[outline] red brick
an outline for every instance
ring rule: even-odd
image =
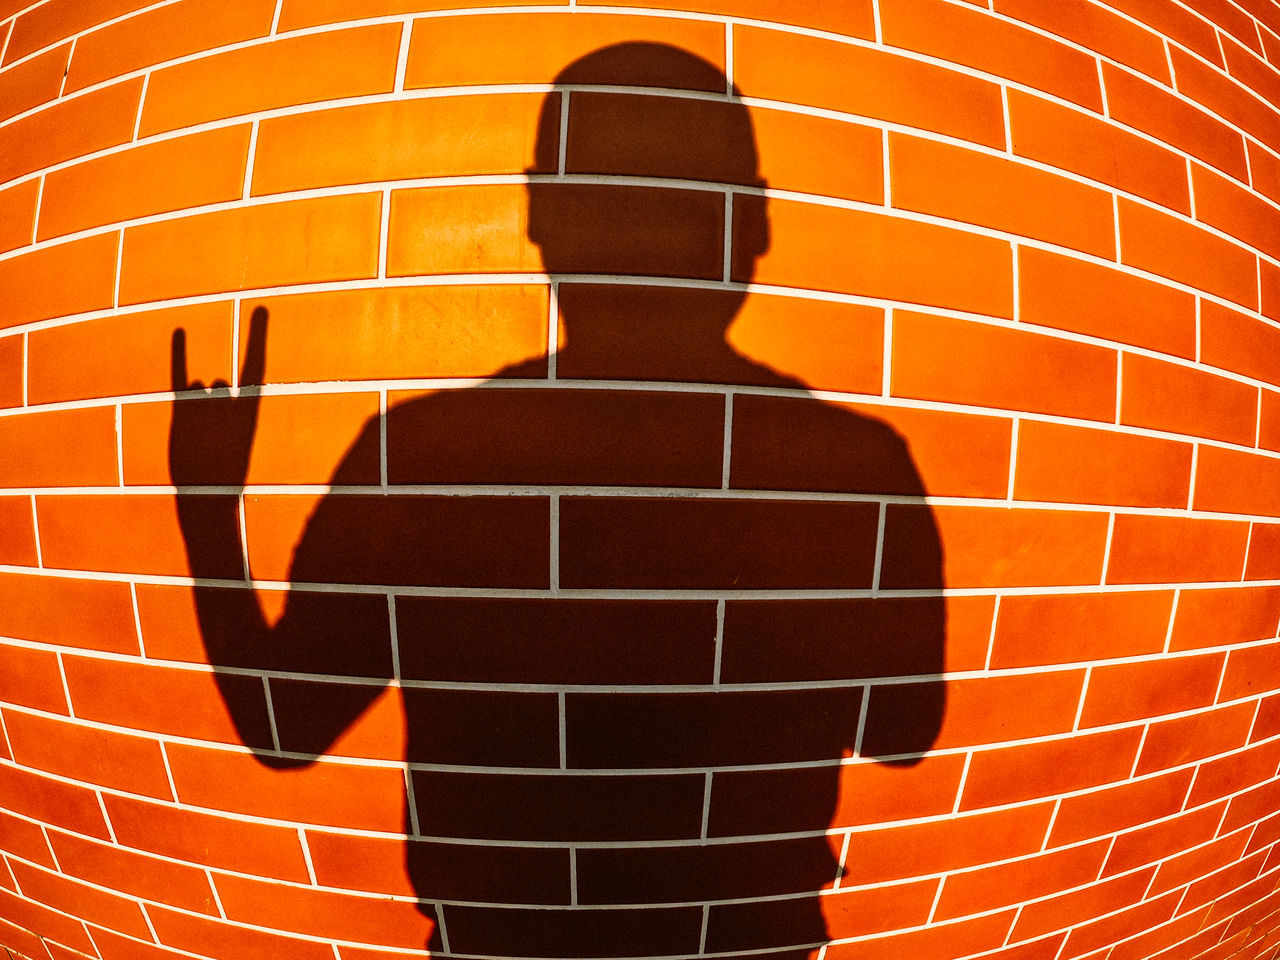
[[[0,446],[10,452],[0,467],[0,487],[114,486],[119,479],[116,461],[115,410],[109,406],[24,414],[0,418]]]
[[[161,943],[182,950],[222,960],[333,960],[332,948],[326,943],[276,935],[266,931],[153,906],[148,913]]]
[[[1101,841],[1081,846],[1044,853],[1012,862],[968,872],[949,875],[946,879],[934,915],[935,919],[949,919],[1042,897],[1089,882],[1095,878],[1106,854],[1107,842]],[[1035,920],[1026,914],[1036,912],[1029,907],[1018,920],[1021,927],[1034,926]],[[1024,935],[1033,936],[1048,930],[1037,929]]]
[[[167,402],[131,404],[123,408],[123,450],[125,483],[147,485],[189,484],[206,485],[271,484],[378,483],[377,449],[353,448],[344,459],[344,453],[368,419],[377,417],[378,401],[374,393],[266,397],[260,404],[247,475],[237,472],[237,465],[221,458],[192,466],[198,473],[174,478],[171,473],[171,422],[174,418],[174,405]],[[231,400],[198,399],[178,402],[191,413],[183,422],[199,425],[199,441],[220,450],[235,449],[237,422]],[[340,462],[341,476],[330,480]]]
[[[1280,373],[1277,373],[1276,363],[1280,363],[1280,331],[1271,325],[1208,301],[1203,301],[1201,323],[1202,362],[1251,377],[1273,383],[1280,383]]]
[[[658,86],[724,92],[724,30],[718,23],[688,19],[600,14],[558,14],[548,12],[528,14],[515,13],[470,17],[421,18],[415,22],[405,80],[405,88],[504,83],[566,83]],[[474,56],[476,50],[488,51],[484,58]]]
[[[505,908],[493,909],[449,904],[444,909],[451,950],[478,954],[589,957],[615,950],[621,941],[631,951],[659,955],[697,952],[701,938],[704,910],[697,906],[655,909],[574,909],[570,910]]]
[[[376,275],[378,222],[381,199],[377,193],[316,198],[227,210],[131,227],[125,231],[120,288],[122,304],[293,283],[357,279]]]
[[[1046,673],[987,677],[940,682],[875,685],[870,687],[870,697],[862,743],[863,756],[880,756],[920,751],[924,733],[934,734],[929,747],[940,749],[1046,736],[1071,730],[1083,688],[1083,670]],[[946,705],[939,727],[921,717],[921,704],[931,703],[930,689],[937,689],[936,702]]]
[[[249,126],[243,125],[198,133],[114,153],[50,173],[46,177],[41,203],[38,239],[44,239],[89,228],[144,216],[240,198],[249,143]]]
[[[1115,231],[1111,197],[1100,190],[998,157],[919,138],[890,134],[890,168],[892,203],[895,207],[986,226],[1063,245],[1110,259],[1115,256]]]
[[[0,190],[0,253],[32,243],[35,223],[36,201],[40,188],[40,180],[31,178],[4,190]]]
[[[1275,656],[1280,645],[1270,644],[1264,646],[1233,650],[1229,656],[1219,696],[1219,701],[1224,701],[1269,693],[1280,687],[1280,668],[1276,664]]]
[[[1046,901],[1031,905],[1024,909],[1014,929],[1013,937],[1034,936],[1045,930],[1072,926],[1065,956],[1080,956],[1086,951],[1100,948],[1104,956],[1111,944],[1136,930],[1144,930],[1149,923],[1166,921],[1173,913],[1177,904],[1177,895],[1162,901],[1147,901],[1133,908],[1144,896],[1144,890],[1150,878],[1150,871],[1143,872],[1100,882],[1080,890]],[[1125,911],[1092,923],[1088,921],[1119,909]]]
[[[39,403],[167,391],[171,389],[171,339],[175,326],[185,330],[188,366],[193,376],[209,383],[219,379],[230,381],[231,308],[228,303],[210,303],[105,317],[33,331],[28,336],[28,372],[30,400]]]
[[[1243,137],[1219,120],[1186,100],[1179,99],[1165,89],[1104,62],[1102,66],[1105,89],[1111,118],[1165,142],[1196,157],[1241,180],[1247,179],[1247,168]],[[1153,0],[1164,4],[1169,0]]]
[[[959,63],[1031,86],[1099,111],[1102,107],[1096,61],[1087,54],[989,14],[931,0],[882,0],[880,14],[885,43]]]
[[[1239,580],[1243,569],[1248,527],[1244,522],[1147,515],[1117,514],[1115,518],[1106,583],[1152,583]]]
[[[1119,203],[1122,262],[1212,293],[1253,309],[1258,303],[1256,258],[1253,254],[1200,228],[1122,198]]]
[[[1193,166],[1192,177],[1196,206],[1196,218],[1273,257],[1280,255],[1280,244],[1275,237],[1280,230],[1280,210],[1253,192],[1197,164]]]
[[[78,718],[158,733],[269,748],[272,744],[261,680],[255,677],[168,668],[158,665],[66,655],[62,662],[72,703]]]
[[[272,929],[289,931],[314,936],[329,937],[406,947],[421,947],[428,937],[432,928],[416,903],[319,891],[304,887],[270,884],[242,877],[219,875],[215,880],[219,897],[229,919]]]
[[[1180,92],[1274,149],[1280,146],[1280,137],[1275,130],[1280,114],[1268,101],[1253,96],[1236,82],[1179,49],[1173,48],[1170,54],[1178,88]]]
[[[884,311],[875,307],[803,298],[731,291],[677,287],[562,283],[558,295],[562,328],[556,374],[562,378],[655,380],[782,386],[878,394],[882,383]]]
[[[745,95],[827,108],[865,117],[912,126],[997,147],[1004,145],[1003,110],[997,85],[947,68],[883,51],[751,26],[734,29],[734,79]],[[844,83],[831,84],[832,76],[846,78]]]
[[[153,901],[188,910],[216,915],[217,908],[209,882],[203,870],[140,854],[115,845],[92,842],[68,834],[50,832],[50,842],[64,873],[96,885]],[[146,938],[148,933],[136,934]]]
[[[1160,35],[1116,14],[1110,10],[1079,0],[995,0],[994,11],[1028,22],[1134,68],[1164,83],[1169,81],[1169,68]],[[1011,101],[1016,92],[1010,91]]]
[[[330,494],[319,503],[312,496],[251,496],[245,502],[251,573],[257,579],[336,583],[386,583],[414,585],[546,587],[549,577],[549,505],[546,497],[471,496],[465,497],[403,495],[391,497]],[[421,544],[449,542],[449,550],[423,555]],[[306,537],[298,539],[306,522]]]
[[[665,767],[770,763],[836,759],[852,750],[862,692],[857,688],[831,688],[793,691],[645,694],[570,693],[566,700],[568,766],[579,768]]]
[[[33,934],[42,939],[46,937],[90,954],[95,952],[93,945],[82,922],[30,900],[22,899],[6,891],[0,891],[0,915],[8,922]],[[36,957],[42,956],[37,952]]]
[[[1195,771],[1181,770],[1158,776],[1120,784],[1092,792],[1064,798],[1061,802],[1049,840],[1050,847],[1069,844],[1123,830],[1178,813],[1181,808]]]
[[[245,753],[171,743],[166,750],[179,798],[186,803],[235,813],[372,830],[397,831],[402,828],[405,791],[403,773],[398,767],[392,768],[319,761],[286,774]]]
[[[139,650],[129,587],[126,583],[0,573],[0,632],[9,637],[41,643],[73,646],[136,655]]]
[[[1081,727],[1104,725],[1142,719],[1204,707],[1213,702],[1225,660],[1223,653],[1095,667],[1091,672],[1080,722]]]
[[[64,161],[129,141],[132,137],[142,84],[142,78],[135,78],[71,99],[63,101],[23,118],[0,129],[0,183]]]
[[[735,202],[733,279],[857,294],[1007,317],[1012,316],[1012,250],[1008,242],[935,225],[868,212],[744,195]],[[758,263],[753,262],[752,238],[763,236],[767,226],[771,246]],[[929,262],[933,268],[923,272],[915,269],[919,262]]]
[[[45,777],[37,773],[5,764],[0,766],[0,800],[5,810],[45,823],[63,827],[84,835],[107,839],[109,834],[96,793],[85,787]]]
[[[118,844],[178,860],[285,880],[307,882],[308,874],[296,829],[271,825],[106,794],[104,801]]]
[[[1153,724],[1149,727],[1135,773],[1140,774],[1180,765],[1217,754],[1239,749],[1245,745],[1254,717],[1256,705],[1251,702],[1220,709],[1206,711],[1187,717],[1173,719]],[[1220,695],[1219,700],[1229,699]]]
[[[0,283],[7,291],[6,315],[0,319],[0,328],[79,313],[109,308],[113,305],[118,239],[116,234],[106,234],[36,250],[0,262]]]
[[[561,500],[560,556],[562,585],[575,587],[762,588],[870,587],[874,559],[877,510],[873,503],[830,501],[571,497]]]
[[[249,0],[230,5],[212,0],[187,0],[149,11],[109,25],[77,38],[74,57],[66,80],[66,90],[70,92],[143,67],[228,44],[241,42],[265,35],[270,29],[275,6],[270,0]]]
[[[1191,480],[1192,445],[1109,430],[1097,430],[1030,420],[1020,424],[1014,497],[1023,500],[1176,508],[1187,506]]]
[[[5,728],[17,762],[25,766],[48,771],[60,775],[147,796],[169,799],[171,794],[160,745],[154,739],[127,735],[36,715],[5,711]]]
[[[725,613],[721,676],[726,682],[764,682],[934,675],[950,670],[981,669],[985,664],[993,605],[990,598],[880,597],[855,599],[728,601]]]
[[[1022,321],[1082,333],[1193,359],[1196,349],[1196,302],[1193,295],[1109,268],[1029,247],[1021,247],[1018,252],[1019,272],[1020,317]]]
[[[1170,646],[1174,650],[1250,642],[1275,637],[1280,617],[1280,590],[1268,587],[1237,587],[1184,591],[1180,596]]]
[[[150,932],[140,904],[133,900],[85,885],[60,875],[18,862],[11,862],[10,866],[25,895],[41,903],[75,917],[136,937],[150,937]]]
[[[1194,509],[1216,512],[1259,514],[1280,516],[1280,493],[1273,493],[1274,486],[1280,478],[1280,458],[1206,445],[1198,452]]]
[[[645,776],[538,774],[494,774],[420,770],[413,773],[413,785],[420,823],[428,824],[431,835],[446,837],[559,841],[624,841],[699,838],[705,778],[697,774]],[[313,861],[318,861],[320,851],[313,839],[311,846]]]
[[[399,24],[382,24],[294,37],[246,47],[161,69],[151,74],[139,132],[143,136],[218,119],[289,105],[388,92],[392,89],[401,32]]]
[[[1001,598],[991,658],[992,669],[1114,658],[1159,653],[1163,649],[1172,607],[1172,593],[1165,591],[1074,594],[1038,596],[1006,596]]]
[[[1104,420],[1114,419],[1116,399],[1116,354],[1113,350],[1047,336],[946,317],[900,311],[894,315],[892,394],[898,396],[991,406]]]
[[[966,810],[1056,795],[1127,778],[1141,737],[1141,728],[1129,728],[1092,734],[1079,734],[1059,740],[974,752],[959,809]]]
[[[1274,777],[1280,757],[1280,741],[1270,741],[1250,747],[1244,751],[1206,762],[1201,765],[1194,785],[1187,802],[1189,806],[1200,805],[1246,788]]]
[[[1258,393],[1257,388],[1192,368],[1168,363],[1139,355],[1128,355],[1122,362],[1122,399],[1121,422],[1128,424],[1252,446],[1255,434]]]
[[[177,576],[186,576],[192,573],[173,495],[98,496],[88,495],[36,496],[44,564],[52,567]],[[182,507],[188,523],[208,529],[236,529],[235,497],[193,497]],[[196,557],[200,576],[240,579],[243,568],[237,542],[217,555]]]
[[[511,682],[577,684],[709,683],[713,672],[715,603],[705,601],[590,599],[536,599],[402,596],[395,599],[402,678],[481,683]]]
[[[530,157],[556,156],[559,109],[557,94],[547,95],[547,110],[556,117],[557,126],[540,130],[537,123],[542,96],[530,94],[502,94],[485,96],[446,97],[356,105],[266,119],[260,125],[253,172],[253,193],[257,195],[327,186],[424,177],[492,174],[555,173],[555,163],[530,165]],[[378,143],[378,150],[351,150],[351,143]]]
[[[638,186],[545,183],[529,185],[442,186],[393,192],[386,268],[390,276],[463,273],[522,272],[628,274],[719,279],[723,274],[724,200],[719,192]],[[423,232],[444,221],[455,225],[444,243],[422,244]],[[618,222],[629,223],[625,244],[610,226]]]
[[[890,589],[938,587],[941,583],[934,537],[939,536],[946,561],[945,582],[947,587],[981,587],[1092,584],[1100,579],[1107,524],[1106,514],[1051,510],[950,506],[929,507],[891,504],[887,512],[880,586]]]
[[[0,496],[0,563],[13,565],[35,567],[37,563],[34,518],[31,500],[29,496]]]
[[[15,67],[10,65],[0,76],[0,121],[25,112],[58,97],[67,66],[71,45],[67,44],[34,57]],[[0,33],[0,45],[5,40]]]
[[[721,395],[631,391],[486,389],[417,394],[390,392],[387,402],[397,409],[387,424],[388,474],[391,484],[459,484],[470,483],[707,487],[720,486],[725,403]],[[477,444],[473,430],[481,424],[484,440]]]

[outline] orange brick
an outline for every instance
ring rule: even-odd
[[[1080,733],[1053,741],[974,752],[960,804],[960,810],[969,810],[1058,794],[1127,779],[1143,732],[1141,726],[1092,734]]]
[[[1280,135],[1277,131],[1280,112],[1267,101],[1254,96],[1220,72],[1178,49],[1173,47],[1171,54],[1178,90],[1185,95],[1274,149],[1280,148]]]
[[[1264,57],[1233,39],[1224,37],[1223,50],[1228,74],[1271,103],[1275,103],[1280,96],[1280,76],[1275,69]],[[1253,155],[1254,144],[1249,144],[1250,154]]]
[[[147,4],[145,0],[55,0],[24,13],[15,26],[4,60],[9,63],[41,48],[86,30],[104,21],[125,15]],[[28,4],[18,4],[19,9]]]
[[[5,496],[0,498],[0,563],[36,567],[37,563],[34,519],[29,496]]]
[[[947,960],[959,952],[970,954],[998,949],[1005,941],[1015,915],[1015,911],[1004,911],[956,923],[938,924],[889,937],[883,937],[862,941],[830,944],[825,956],[831,960],[899,960],[907,956],[920,960]]]
[[[1148,26],[1158,33],[1186,46],[1212,62],[1221,64],[1221,52],[1217,43],[1216,32],[1212,25],[1171,0],[1119,0],[1111,6]]]
[[[1134,68],[1164,83],[1169,81],[1169,69],[1160,35],[1116,14],[1110,10],[1081,0],[995,0],[994,11],[1028,22]]]
[[[1225,660],[1224,654],[1204,655],[1099,666],[1092,669],[1080,722],[1081,727],[1105,725],[1143,719],[1200,708],[1212,704]]]
[[[1243,568],[1248,523],[1163,516],[1117,514],[1115,518],[1106,583],[1147,583],[1239,580]]]
[[[1277,668],[1276,660],[1277,644],[1233,650],[1229,656],[1218,697],[1219,701],[1223,701],[1269,693],[1280,687],[1280,672]]]
[[[5,918],[31,934],[33,940],[40,948],[33,956],[53,956],[44,945],[47,937],[81,951],[88,955],[94,951],[94,947],[82,922],[61,912],[56,912],[33,901],[20,898],[6,891],[0,891],[0,908]]]
[[[381,198],[377,193],[318,198],[240,208],[132,227],[125,231],[120,292],[121,302],[128,303],[284,284],[373,277],[377,270],[378,221]]]
[[[1280,384],[1280,331],[1275,326],[1205,300],[1201,306],[1201,362],[1272,383]]]
[[[0,129],[0,182],[98,150],[124,143],[131,139],[142,85],[141,77],[57,103]]]
[[[1192,770],[1183,770],[1065,798],[1061,802],[1049,841],[1050,847],[1069,844],[1082,840],[1105,835],[1174,814],[1181,809],[1193,774]]]
[[[326,943],[277,935],[264,930],[153,906],[147,911],[161,943],[187,952],[196,952],[222,960],[332,960],[334,950]],[[119,960],[135,960],[131,956]]]
[[[1247,146],[1252,189],[1274,200],[1280,202],[1280,158],[1266,148],[1253,141],[1248,141]]]
[[[658,0],[615,0],[609,6],[640,7],[694,11],[771,21],[828,31],[870,40],[874,38],[874,20],[870,0],[851,0],[838,4],[827,3],[822,0]]]
[[[1258,306],[1258,270],[1256,258],[1252,253],[1195,226],[1122,198],[1119,202],[1121,249],[1121,262],[1212,293],[1252,309]]]
[[[886,215],[755,196],[741,196],[735,200],[733,279],[835,291],[1007,317],[1012,315],[1012,250],[1009,242]],[[752,268],[751,240],[768,228],[772,239],[769,249]],[[932,265],[928,272],[916,269],[922,261]]]
[[[1254,587],[1235,586],[1227,588],[1187,590],[1180,595],[1170,644],[1171,650],[1184,650],[1192,648],[1251,642],[1275,636],[1280,619],[1280,589],[1272,587]]]
[[[0,574],[0,632],[9,637],[42,643],[57,644],[137,655],[139,650],[128,584],[47,576]]]
[[[71,48],[69,44],[45,52],[16,67],[10,67],[0,74],[0,120],[4,120],[58,97]]]
[[[725,32],[720,24],[700,20],[587,13],[562,14],[548,13],[425,18],[415,21],[405,79],[405,88],[504,83],[536,83],[567,82],[591,84],[656,86],[724,92]],[[636,46],[613,48],[618,43]]]
[[[1077,173],[1184,213],[1191,213],[1185,158],[1102,119],[1017,90],[1009,90],[1011,136],[1014,153]],[[1088,7],[1095,11],[1102,12],[1102,8]]]
[[[35,715],[5,711],[5,728],[17,762],[28,767],[133,793],[165,799],[172,797],[160,747],[156,740],[97,729],[72,722]]]
[[[1038,334],[945,317],[901,311],[894,314],[891,393],[895,396],[948,401],[1110,421],[1115,416],[1116,353],[1109,349]]]
[[[1010,863],[952,875],[946,877],[934,916],[938,919],[948,919],[1041,897],[1085,883],[1095,878],[1106,854],[1107,843],[1099,842],[1064,850],[1044,853]]]
[[[1280,490],[1275,486],[1280,479],[1280,460],[1275,457],[1205,445],[1200,451],[1197,463],[1194,509],[1218,512],[1258,514],[1280,516]]]
[[[30,179],[5,190],[0,190],[0,253],[30,244],[33,240],[36,202],[40,187],[39,179]]]
[[[66,873],[79,879],[125,893],[189,910],[216,915],[217,908],[209,882],[202,870],[131,851],[118,846],[93,842],[70,834],[50,832],[50,843]]]
[[[557,125],[539,130],[538,119],[543,96],[529,93],[419,99],[341,107],[267,119],[260,124],[253,174],[254,195],[325,186],[425,177],[537,172],[555,172],[559,111],[557,94],[547,95]],[[352,150],[353,143],[376,144],[376,149]],[[550,167],[534,159],[552,157]]]
[[[216,0],[185,0],[113,23],[78,38],[65,89],[70,92],[144,67],[227,44],[242,42],[269,33],[275,6],[271,0],[243,0],[234,4],[221,3]]]
[[[1109,259],[1115,257],[1115,235],[1111,196],[1099,190],[998,157],[924,139],[890,133],[890,170],[892,203],[895,207],[986,226],[1071,247]]]
[[[216,460],[208,466],[216,472],[204,477],[182,479],[199,484],[327,483],[340,462],[343,466],[342,483],[377,483],[379,478],[376,450],[369,451],[370,456],[344,458],[344,454],[368,418],[378,414],[377,394],[326,394],[322,395],[267,397],[261,402],[247,477],[225,473],[226,462]],[[172,403],[130,404],[123,409],[123,450],[126,484],[167,485],[174,482],[170,473],[171,422],[174,416]],[[200,443],[229,444],[236,442],[235,419],[218,400],[189,400],[185,404],[203,404],[197,415],[204,414]]]
[[[1175,97],[1163,88],[1119,69],[1110,64],[1103,63],[1103,76],[1111,118],[1150,135],[1190,154],[1241,180],[1248,178],[1244,142],[1241,135],[1193,104]]]
[[[1252,745],[1244,751],[1205,762],[1201,766],[1187,803],[1188,807],[1200,805],[1273,778],[1277,763],[1280,759],[1280,742],[1274,741]]]
[[[189,375],[208,383],[230,379],[231,327],[231,304],[223,302],[123,314],[33,331],[28,337],[28,370],[30,399],[35,404],[100,397],[161,392],[171,390],[171,340],[175,327],[185,330]]]
[[[53,567],[180,576],[192,575],[180,526],[174,497],[162,495],[117,496],[67,495],[37,497],[37,511],[44,563]],[[190,524],[211,525],[211,529],[236,529],[236,498],[194,496],[184,505]],[[233,542],[223,555],[197,558],[201,576],[240,579],[244,573],[237,543]]]
[[[1172,593],[1167,591],[1135,592],[1003,597],[999,608],[991,660],[992,669],[1081,661],[1157,653],[1163,649],[1172,607]]]
[[[881,309],[862,305],[752,292],[745,297],[733,291],[675,287],[561,283],[558,298],[561,330],[556,374],[562,378],[647,380],[724,383],[838,390],[855,393],[879,393],[882,377],[884,313]]]
[[[24,402],[24,395],[26,384],[26,338],[20,335],[0,338],[0,408],[21,406]]]
[[[68,710],[57,657],[50,651],[5,644],[0,646],[0,678],[4,679],[4,701],[51,713],[67,714]]]
[[[118,481],[116,461],[115,414],[111,406],[16,415],[0,418],[0,447],[10,452],[0,467],[0,487],[114,486]]]
[[[5,810],[36,821],[65,828],[80,834],[106,840],[110,836],[96,793],[89,788],[54,779],[11,765],[1,765],[0,770],[0,796],[3,800]]]
[[[828,108],[859,116],[908,125],[1002,148],[1005,138],[1002,103],[997,85],[950,69],[882,51],[805,36],[741,26],[734,31],[734,78],[744,95]],[[844,83],[832,84],[832,76],[844,77]]]
[[[42,239],[143,216],[240,198],[249,141],[248,125],[209,131],[126,150],[47,174],[41,203],[38,237]]]
[[[1150,870],[1096,883],[1051,899],[1029,905],[1021,912],[1012,937],[1018,938],[1039,936],[1048,931],[1074,926],[1071,936],[1079,943],[1082,937],[1088,936],[1088,932],[1079,932],[1086,921],[1094,917],[1109,914],[1140,901],[1151,876]],[[1168,918],[1176,904],[1169,903],[1160,905],[1162,918]]]
[[[1021,247],[1018,252],[1021,321],[1068,330],[1190,358],[1196,355],[1196,301],[1193,295],[1101,265],[1097,265],[1029,247]]]
[[[880,16],[885,43],[965,65],[1031,86],[1101,112],[1102,100],[1095,58],[1053,39],[981,12],[936,0],[881,0]]]
[[[1280,394],[1264,388],[1260,390],[1261,398],[1258,415],[1257,447],[1268,450],[1280,451]]]
[[[380,24],[301,36],[254,45],[161,69],[150,75],[139,134],[143,136],[205,122],[284,106],[392,91],[401,31],[399,24]]]
[[[1201,712],[1188,717],[1172,719],[1153,724],[1148,729],[1136,770],[1139,775],[1185,764],[1211,756],[1242,748],[1248,737],[1256,709],[1255,703],[1245,703],[1225,708]]]
[[[1100,578],[1107,523],[1107,514],[1049,510],[949,506],[925,507],[890,505],[886,523],[881,586],[890,589],[931,586],[924,581],[929,567],[923,546],[935,521],[946,560],[946,587],[991,587],[1097,583]]]
[[[1257,580],[1280,579],[1280,532],[1280,524],[1272,524],[1256,522],[1251,525],[1248,561],[1246,567],[1245,580]]]
[[[245,300],[242,306],[241,327],[245,329],[251,311],[261,306],[269,313],[265,375],[267,383],[344,380],[488,376],[506,365],[533,358],[523,376],[544,376],[548,293],[546,286],[504,285],[483,286],[451,285],[338,291]]]
[[[118,235],[106,234],[49,247],[0,261],[0,286],[6,290],[6,315],[0,318],[0,328],[83,312],[108,308],[113,305]]]
[[[1261,311],[1268,317],[1274,320],[1280,318],[1280,269],[1266,260],[1260,260],[1259,265],[1261,276],[1260,280],[1261,292]]]
[[[1167,363],[1140,355],[1128,355],[1122,362],[1122,404],[1121,421],[1126,424],[1221,440],[1251,446],[1254,438],[1258,396],[1257,388],[1189,367]]]
[[[1193,165],[1192,178],[1195,195],[1197,219],[1213,226],[1272,257],[1280,256],[1280,209],[1260,198],[1253,192],[1197,164]]]
[[[1100,430],[1028,420],[1019,425],[1014,497],[1026,500],[1175,508],[1186,508],[1191,483],[1192,445],[1163,439],[1128,434],[1113,430]]]
[[[247,753],[171,743],[166,749],[179,799],[188,804],[249,815],[370,830],[397,832],[402,829],[405,803],[404,772],[398,767],[361,766],[321,760],[285,774]]]
[[[150,932],[140,904],[134,900],[88,886],[57,873],[40,869],[24,863],[14,863],[12,868],[25,896],[72,916],[122,932],[135,937],[148,938]]]

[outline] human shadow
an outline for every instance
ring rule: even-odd
[[[941,675],[946,632],[941,545],[927,510],[911,544],[915,588],[907,595],[877,589],[883,497],[922,498],[926,493],[904,441],[883,422],[813,396],[807,383],[737,352],[725,338],[746,297],[753,261],[769,248],[768,217],[750,115],[718,68],[678,48],[634,42],[598,50],[565,68],[544,103],[528,191],[528,233],[557,287],[561,329],[557,351],[499,370],[481,386],[405,397],[365,425],[343,458],[294,551],[283,615],[271,624],[252,590],[198,585],[193,596],[210,664],[266,671],[280,749],[255,751],[262,764],[283,769],[315,762],[398,674],[411,783],[405,806],[405,866],[422,911],[437,924],[428,950],[482,956],[554,956],[805,955],[831,938],[818,893],[837,884],[839,848],[827,838],[853,754],[911,766],[934,744],[945,707],[941,683],[900,684],[880,703],[868,680]],[[267,310],[252,313],[239,396],[175,401],[169,463],[175,487],[245,483],[267,357]],[[178,496],[179,517],[194,577],[216,579],[242,548],[233,517],[219,523],[191,497]],[[695,99],[590,88],[641,82],[655,68],[690,89],[722,95]],[[735,283],[724,282],[724,193],[681,182],[694,179],[742,187],[731,228]],[[174,333],[174,390],[204,389],[187,378],[183,331]],[[341,591],[342,584],[382,586],[394,597],[394,626],[384,595]],[[559,144],[563,91],[569,96],[567,150]],[[598,249],[601,218],[610,218],[614,247]],[[609,176],[556,178],[562,148],[566,172]],[[218,671],[233,718],[238,703]]]

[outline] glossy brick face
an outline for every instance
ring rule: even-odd
[[[1276,960],[1280,946],[1280,2],[1260,0],[0,0],[0,946],[31,960],[422,960],[426,957],[839,960]]]

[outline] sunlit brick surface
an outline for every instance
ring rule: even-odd
[[[31,960],[339,960],[758,957],[762,960],[1274,960],[1280,953],[1280,2],[1254,0],[0,0],[0,945]]]

